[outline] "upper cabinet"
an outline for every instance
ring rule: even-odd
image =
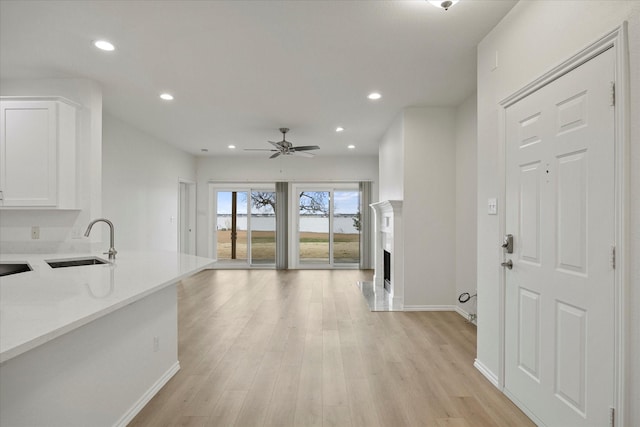
[[[1,97],[0,102],[0,208],[33,208],[76,209],[76,111],[76,106],[63,98],[35,98]]]

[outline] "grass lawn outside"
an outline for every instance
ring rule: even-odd
[[[300,258],[304,260],[327,260],[329,248],[329,233],[302,232],[300,236]],[[352,234],[334,233],[334,263],[359,263],[359,234]],[[275,232],[265,231],[253,231],[252,236],[252,258],[254,262],[262,260],[275,260]],[[218,260],[231,260],[231,230],[218,230],[217,254]],[[247,259],[247,231],[237,231],[238,237],[236,247],[236,259]]]

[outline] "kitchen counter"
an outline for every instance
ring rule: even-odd
[[[0,256],[0,262],[12,262],[17,261],[29,263],[33,271],[0,277],[0,363],[2,363],[152,294],[212,265],[214,260],[194,256],[169,252],[120,252],[113,263],[52,269],[45,261],[89,257],[95,256],[106,261],[106,254],[42,254],[32,255],[16,254]]]

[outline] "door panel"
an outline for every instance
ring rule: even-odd
[[[558,159],[558,179],[557,192],[558,196],[557,205],[558,216],[557,221],[558,226],[557,239],[558,269],[586,274],[586,238],[587,234],[586,221],[587,184],[586,180],[587,164],[586,166],[587,153],[584,151],[579,153],[562,156]]]
[[[343,191],[335,190],[333,193],[333,260],[334,264],[358,264],[360,259],[359,202],[359,191],[355,190]]]
[[[540,172],[542,168],[539,160],[534,163],[525,165],[521,167],[520,186],[520,208],[519,229],[522,247],[521,258],[531,263],[539,264],[540,260]]]
[[[259,191],[251,190],[251,203],[250,207],[251,211],[250,230],[251,264],[275,264],[276,256],[276,220],[275,216],[276,198],[276,193],[273,191]]]
[[[580,414],[584,416],[585,412],[586,392],[586,367],[585,363],[586,351],[586,310],[572,306],[557,300],[556,305],[556,357],[555,392],[558,397]]]
[[[243,263],[248,263],[248,232],[247,209],[248,191],[216,191],[217,203],[217,214],[216,219],[217,229],[216,233],[217,239],[217,259],[222,262]]]
[[[330,224],[330,191],[319,191],[307,190],[298,192],[299,216],[298,230],[299,258],[299,262],[305,264],[330,264],[331,255],[330,252],[331,247],[330,242],[331,229]]]
[[[520,316],[518,320],[519,328],[518,335],[519,339],[518,348],[518,365],[521,370],[530,375],[533,380],[539,382],[540,366],[540,294],[524,289],[520,289],[519,308]]]
[[[613,401],[614,276],[609,254],[614,241],[614,107],[610,105],[610,85],[614,78],[613,52],[608,50],[506,109],[506,232],[514,234],[514,254],[504,254],[513,261],[513,270],[505,270],[505,387],[511,396],[548,426],[600,426],[608,424],[608,409]]]

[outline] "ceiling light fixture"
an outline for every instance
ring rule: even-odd
[[[162,93],[160,96],[160,98],[166,101],[170,101],[174,99],[174,98],[171,94],[167,93]]]
[[[234,150],[232,149],[236,149],[236,146],[232,144],[228,145],[228,148]]]
[[[339,126],[336,128],[336,132],[343,132],[345,129],[343,127]]]
[[[381,94],[376,92],[373,92],[368,95],[368,99],[373,100],[377,100],[381,98]]]
[[[111,43],[105,40],[97,40],[92,43],[95,47],[104,51],[111,51],[115,50],[115,46]]]
[[[349,144],[347,148],[352,150],[355,149],[355,145],[351,144],[350,146]]]
[[[440,8],[442,8],[446,11],[452,6],[458,2],[460,0],[428,0],[428,2],[434,6]]]

